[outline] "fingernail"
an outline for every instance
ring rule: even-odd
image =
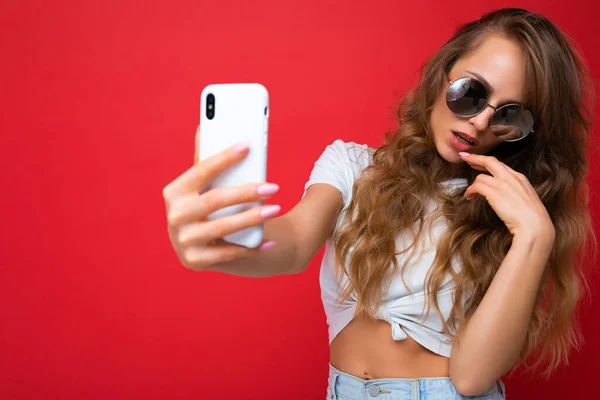
[[[278,205],[272,205],[265,208],[261,211],[261,216],[264,218],[269,218],[274,216],[278,214],[281,209],[282,208]]]
[[[259,186],[256,192],[260,195],[266,196],[275,194],[279,189],[279,186],[275,184],[264,184],[260,186]]]
[[[268,241],[261,245],[259,248],[260,251],[264,251],[268,250],[272,248],[276,245],[276,242],[272,241]]]
[[[468,156],[471,154],[467,152],[459,152],[458,154],[462,156]]]
[[[237,144],[236,144],[233,149],[236,152],[240,153],[245,151],[249,146],[249,144],[245,142],[241,142]]]

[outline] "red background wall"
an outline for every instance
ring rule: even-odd
[[[186,399],[325,398],[328,356],[327,333],[318,284],[319,255],[303,275],[257,279],[189,271],[180,265],[168,240],[161,188],[192,165],[195,128],[199,118],[199,94],[205,85],[216,82],[261,82],[269,89],[271,98],[269,179],[283,188],[272,201],[289,210],[300,198],[304,184],[319,153],[336,138],[374,145],[382,143],[384,130],[394,126],[392,109],[397,95],[416,81],[418,66],[450,37],[457,25],[499,6],[514,5],[504,1],[419,2],[229,1],[55,1],[3,1],[0,5],[0,150],[2,233],[0,240],[0,399],[58,399],[157,398]],[[509,399],[600,398],[597,382],[600,319],[597,305],[586,303],[582,310],[586,347],[549,381],[525,375],[506,378]],[[544,13],[579,42],[596,78],[599,70],[596,6],[590,1],[538,1],[521,1],[520,6]],[[594,213],[598,214],[598,177],[592,176]],[[597,153],[591,154],[591,175],[599,172]],[[591,277],[597,287],[600,276]]]

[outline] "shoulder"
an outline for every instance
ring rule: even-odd
[[[347,142],[340,139],[337,139],[326,146],[314,164],[310,177],[304,188],[306,193],[307,189],[314,184],[321,183],[326,183],[337,188],[342,194],[345,205],[351,197],[353,184],[362,170],[368,166],[372,161],[372,155],[375,150],[364,144],[360,144],[353,142]]]
[[[327,146],[323,154],[329,153],[332,159],[343,165],[350,167],[357,172],[368,166],[372,161],[372,156],[375,150],[367,145],[349,141],[348,142],[341,139],[336,139],[335,141]]]

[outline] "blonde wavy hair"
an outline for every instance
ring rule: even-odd
[[[372,164],[366,168],[354,183],[352,200],[344,210],[345,222],[333,232],[337,274],[340,281],[345,271],[349,278],[337,301],[344,302],[353,292],[357,299],[356,315],[362,312],[374,317],[392,282],[386,276],[393,276],[409,264],[428,223],[443,215],[448,220],[448,230],[439,238],[435,258],[425,281],[428,315],[433,304],[450,337],[458,334],[481,301],[512,243],[512,236],[503,222],[481,195],[470,201],[463,199],[464,189],[448,191],[439,184],[446,179],[450,164],[437,153],[430,123],[430,114],[446,83],[447,74],[456,60],[471,53],[490,34],[499,34],[519,44],[526,55],[527,107],[534,113],[535,132],[519,142],[501,144],[488,153],[527,177],[547,209],[556,230],[555,244],[548,261],[519,361],[529,370],[547,359],[546,377],[561,363],[568,363],[568,352],[571,347],[579,348],[583,342],[576,315],[576,305],[589,289],[584,268],[587,245],[592,243],[592,257],[596,257],[597,245],[588,206],[588,187],[585,181],[588,166],[586,150],[593,107],[591,81],[582,58],[558,28],[545,17],[522,9],[502,9],[486,14],[480,19],[460,27],[452,38],[422,67],[420,82],[401,100],[397,114],[400,128],[385,134],[385,143],[374,151]],[[456,285],[453,307],[448,322],[442,317],[436,297],[446,274],[450,274]],[[397,251],[395,237],[406,228],[413,233],[412,246]],[[480,172],[465,166],[457,177],[467,179],[469,186]],[[432,198],[441,205],[434,214],[427,215],[427,203]],[[407,262],[400,267],[396,256],[412,250]],[[451,258],[457,256],[462,269],[452,269]],[[531,365],[527,360],[536,350],[540,354]],[[464,308],[460,300],[465,294],[471,299]],[[346,260],[346,268],[338,260]]]

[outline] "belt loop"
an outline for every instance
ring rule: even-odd
[[[421,382],[417,379],[413,379],[415,380],[411,380],[411,400],[420,400],[420,386],[419,382]]]
[[[504,399],[505,397],[506,399],[505,390],[505,386],[502,380],[500,378],[497,382],[498,390]]]
[[[336,385],[339,374],[336,370],[331,373],[333,374],[330,380],[327,400],[337,400],[336,389]]]

